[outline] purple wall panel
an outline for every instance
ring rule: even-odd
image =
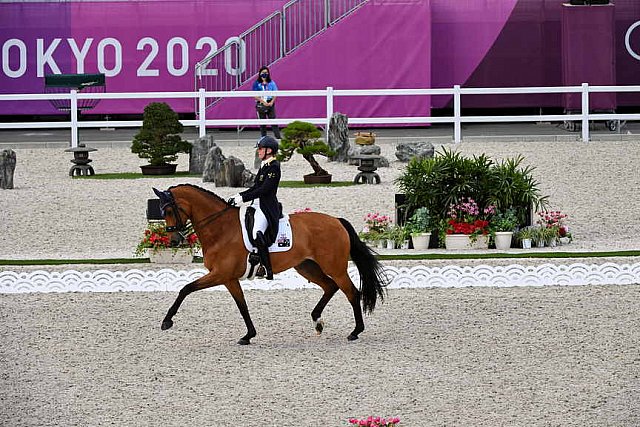
[[[614,5],[585,6],[563,5],[562,10],[562,81],[563,85],[571,86],[586,83],[593,85],[616,85],[614,45]],[[590,95],[589,104],[590,110],[614,110],[616,106],[616,93],[596,93]],[[564,107],[568,110],[581,110],[581,94],[577,93],[564,94]]]
[[[271,69],[273,77],[280,89],[323,89],[329,86],[339,89],[422,88],[430,88],[430,30],[429,3],[425,0],[402,5],[369,3],[350,16],[341,21],[330,30],[313,39],[292,55],[276,63]],[[430,100],[428,96],[400,97],[389,96],[385,97],[344,97],[335,99],[334,110],[352,117],[424,116],[430,116]],[[326,113],[325,98],[280,97],[277,103],[277,117],[323,117]],[[253,98],[223,100],[208,112],[207,118],[256,117]],[[240,90],[250,90],[252,82],[244,85]]]
[[[561,19],[563,2],[558,0],[485,0],[481,1],[419,0],[371,0],[365,7],[301,49],[293,56],[274,65],[274,75],[282,88],[341,87],[450,87],[456,83],[467,87],[550,86],[562,84]],[[209,52],[206,43],[198,50],[195,45],[209,36],[220,46],[284,4],[286,0],[170,0],[150,2],[52,2],[0,3],[0,43],[1,49],[0,93],[39,93],[43,91],[43,75],[58,67],[61,73],[99,72],[101,66],[114,74],[107,77],[107,91],[193,91],[193,65]],[[615,27],[616,83],[622,85],[640,85],[640,0],[615,0]],[[465,96],[462,107],[486,107],[563,106],[562,95]],[[403,114],[387,99],[338,101],[336,108],[357,116],[369,111],[373,115]],[[39,114],[56,112],[47,102],[1,102],[0,114]],[[96,113],[139,113],[147,101],[108,101],[97,106]],[[279,116],[292,115],[292,111],[318,111],[319,100],[304,102],[281,99]],[[168,61],[166,47],[177,39],[187,48],[189,69],[182,74],[181,45],[173,48],[174,60]],[[423,115],[425,99],[403,100],[405,111]],[[618,105],[640,105],[640,94],[618,94]],[[69,38],[80,51],[88,43],[83,67],[77,63]],[[187,100],[175,100],[171,104],[180,111],[193,112],[193,103]],[[429,100],[434,108],[450,106],[450,97],[438,96]],[[120,64],[114,58],[117,50],[121,56]],[[24,50],[24,65],[19,54]],[[245,105],[234,107],[243,112]],[[232,109],[233,102],[224,102]],[[169,61],[175,69],[171,74]]]

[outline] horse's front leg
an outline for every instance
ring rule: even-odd
[[[225,284],[234,299],[247,327],[247,333],[237,343],[241,345],[246,345],[250,344],[250,339],[256,336],[256,331],[250,316],[243,291],[238,280],[232,280]]]
[[[178,296],[175,301],[169,309],[161,325],[161,330],[167,330],[173,326],[172,318],[177,312],[184,299],[192,292],[218,285],[214,276],[210,273],[186,285],[180,290]]]

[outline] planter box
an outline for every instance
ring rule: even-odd
[[[449,250],[488,249],[488,236],[480,235],[475,242],[471,242],[470,236],[465,234],[449,234],[445,236],[445,247]]]
[[[188,249],[182,249],[174,250],[169,248],[155,251],[149,251],[149,258],[151,263],[164,264],[189,264],[193,262],[193,256]]]
[[[146,165],[140,166],[141,171],[143,175],[171,175],[176,173],[177,164],[165,164],[163,165]]]
[[[328,174],[329,175],[320,175],[320,176],[312,174],[307,174],[309,175],[304,175],[303,178],[305,184],[327,184],[332,182],[332,175]]]

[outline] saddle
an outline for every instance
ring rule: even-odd
[[[249,253],[247,259],[247,267],[244,275],[239,279],[252,279],[259,275],[260,261],[255,243],[252,236],[255,208],[248,206],[242,206],[239,210],[239,218],[241,225],[243,239],[246,249]],[[269,253],[280,252],[285,252],[291,249],[293,242],[293,235],[288,215],[284,215],[279,219],[278,228],[275,232],[275,241],[268,247]]]

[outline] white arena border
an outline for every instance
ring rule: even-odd
[[[611,285],[640,284],[640,263],[630,264],[618,264],[614,263],[592,264],[575,263],[568,265],[546,264],[531,266],[515,265],[501,266],[481,265],[477,266],[411,267],[386,267],[385,271],[390,281],[389,288],[432,288],[554,286]],[[50,272],[42,270],[29,272],[0,271],[0,293],[99,292],[142,292],[175,291],[206,273],[204,268],[187,270],[176,270],[172,269],[111,271],[107,270]],[[317,288],[292,269],[276,275],[272,282],[262,279],[241,282],[244,289],[271,290]],[[351,266],[349,273],[356,284],[359,279],[357,269]],[[221,286],[212,289],[226,289]]]

